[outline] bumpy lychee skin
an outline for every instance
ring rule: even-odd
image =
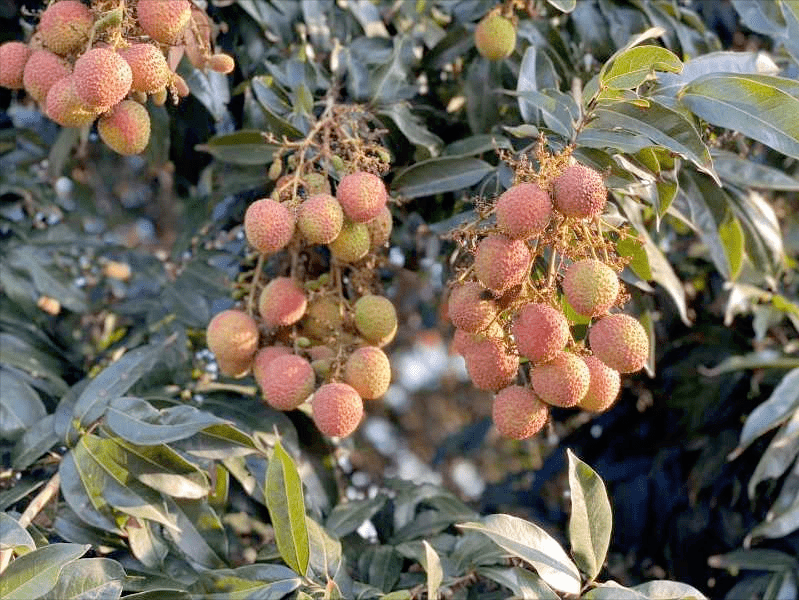
[[[48,6],[41,16],[38,29],[45,46],[52,51],[60,55],[66,55],[76,50],[87,41],[93,22],[93,15],[87,6],[77,0],[61,0]]]
[[[345,220],[340,231],[338,236],[333,241],[328,244],[328,247],[335,258],[346,263],[353,263],[363,258],[368,254],[371,243],[367,226],[363,223],[349,221]]]
[[[529,249],[523,240],[513,240],[503,235],[495,234],[490,234],[479,243],[476,253],[474,263],[475,273],[478,279],[485,287],[498,294],[502,294],[512,287],[521,283],[528,274],[531,257]]]
[[[533,391],[526,387],[511,385],[498,392],[493,401],[492,412],[494,424],[501,435],[519,440],[526,439],[538,433],[546,423],[549,415],[549,408],[547,404],[543,403]]]
[[[583,358],[589,370],[590,376],[590,382],[588,391],[585,396],[578,404],[580,408],[593,412],[604,412],[615,402],[620,390],[620,376],[619,372],[607,366],[595,356],[588,356]]]
[[[607,199],[607,191],[601,174],[587,166],[576,163],[567,168],[553,183],[554,207],[565,216],[580,219],[589,219],[599,215],[603,212]]]
[[[480,389],[495,392],[511,384],[516,377],[519,366],[519,357],[514,353],[508,351],[503,340],[499,338],[475,336],[465,348],[464,358],[469,376],[475,386]]]
[[[115,106],[99,119],[97,125],[99,134],[104,143],[116,152],[122,155],[132,155],[142,153],[149,142],[151,128],[149,115],[145,107],[132,100],[124,100]]]
[[[344,371],[344,380],[356,390],[363,399],[373,400],[379,398],[385,394],[390,384],[391,376],[391,370],[389,360],[385,353],[379,348],[371,346],[367,346],[356,349],[347,360]]]
[[[551,218],[552,212],[552,203],[547,193],[534,183],[522,183],[514,186],[505,191],[498,199],[495,206],[497,225],[507,236],[513,239],[527,239],[541,234],[546,228]]]
[[[127,95],[131,88],[133,77],[131,68],[120,54],[107,48],[99,47],[92,49],[81,55],[75,63],[74,72],[76,93],[89,107],[99,109],[107,109],[117,104]]]
[[[333,242],[341,232],[344,220],[344,213],[337,199],[329,194],[316,194],[307,199],[300,207],[297,220],[297,225],[306,240],[312,244],[327,244]]]
[[[368,294],[357,300],[354,306],[354,315],[356,327],[361,336],[371,343],[379,347],[387,345],[395,336],[397,329],[397,316],[395,308],[389,299],[378,295]]]
[[[475,44],[479,53],[489,60],[500,60],[509,56],[514,51],[516,40],[516,31],[512,22],[508,19],[495,13],[487,16],[480,21],[475,30]]]
[[[273,345],[263,347],[258,350],[255,355],[252,362],[252,371],[256,381],[260,381],[265,378],[268,366],[274,358],[291,354],[291,350],[287,346]]]
[[[222,311],[213,317],[208,326],[206,332],[208,348],[213,352],[219,365],[220,370],[223,374],[235,377],[243,376],[249,370],[258,346],[259,335],[256,321],[246,313],[240,310],[231,309]]]
[[[267,327],[272,328],[291,325],[299,321],[305,313],[307,305],[307,301],[304,291],[291,277],[278,277],[269,282],[263,289],[259,298],[258,309],[263,322]]]
[[[620,289],[618,277],[615,271],[601,261],[593,259],[584,259],[570,265],[566,270],[562,284],[563,291],[569,303],[578,314],[590,317],[598,316],[606,313],[614,304],[618,296]]]
[[[322,296],[311,301],[307,308],[305,316],[301,322],[304,334],[312,338],[323,339],[335,334],[341,330],[343,323],[342,307],[338,301],[334,298],[329,296]]]
[[[0,87],[12,89],[22,89],[24,85],[23,82],[23,76],[25,65],[32,53],[32,49],[25,43],[16,41],[10,41],[0,45]]]
[[[365,223],[378,216],[382,209],[386,204],[388,196],[384,183],[379,177],[367,172],[355,172],[342,178],[336,190],[336,197],[341,204],[346,216],[354,222]]]
[[[381,248],[389,242],[393,226],[393,221],[391,212],[387,204],[385,205],[377,216],[366,223],[370,235],[371,247],[373,249]]]
[[[452,288],[448,301],[447,308],[450,321],[458,328],[468,332],[474,333],[484,330],[497,316],[496,305],[485,288],[478,282],[469,282]]]
[[[451,349],[456,353],[464,357],[476,347],[478,343],[487,338],[491,338],[500,339],[504,337],[504,331],[499,322],[493,321],[485,330],[479,333],[471,333],[458,328],[455,329]]]
[[[173,45],[181,41],[187,24],[191,16],[191,6],[188,0],[139,0],[136,13],[139,24],[144,32],[154,40],[161,43]]]
[[[264,372],[255,374],[261,374],[257,381],[261,389],[265,400],[271,407],[284,411],[293,410],[301,404],[313,393],[315,384],[315,374],[311,365],[305,358],[292,354],[288,354],[277,357],[270,361]]]
[[[561,351],[549,362],[534,366],[530,372],[533,389],[538,396],[546,403],[555,406],[566,408],[576,406],[585,396],[590,386],[590,374],[587,366],[581,357],[569,352]]]
[[[344,383],[329,383],[322,386],[315,392],[311,401],[313,421],[321,433],[330,437],[346,437],[356,430],[363,415],[363,400],[354,388]]]
[[[512,326],[512,331],[520,354],[534,363],[545,362],[554,358],[565,346],[569,339],[570,333],[568,322],[562,312],[546,304],[532,303],[522,307],[517,314]]]
[[[271,199],[265,198],[257,200],[250,205],[245,213],[244,224],[245,233],[248,241],[259,252],[270,254],[275,253],[287,246],[293,235],[295,227],[295,218],[286,206]]]
[[[99,114],[85,105],[76,94],[74,86],[74,80],[72,75],[61,79],[52,85],[46,97],[45,106],[45,112],[50,119],[64,127],[80,127],[91,124]]]
[[[131,68],[132,76],[131,90],[151,94],[155,93],[166,87],[171,76],[171,72],[163,54],[155,45],[146,43],[138,43],[119,50],[119,53]]]
[[[631,373],[642,369],[646,364],[649,354],[649,341],[646,331],[639,321],[633,317],[625,314],[612,314],[602,318],[589,329],[589,342],[594,355],[611,368],[622,373]]]
[[[36,50],[31,54],[26,63],[23,73],[23,87],[39,104],[44,104],[50,87],[59,80],[70,75],[72,71],[72,67],[66,60],[47,50]]]

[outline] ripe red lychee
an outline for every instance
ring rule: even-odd
[[[269,282],[263,289],[260,295],[258,305],[259,313],[265,325],[270,328],[292,325],[300,320],[306,312],[307,300],[303,290],[294,279],[287,277],[278,277]]]
[[[271,361],[279,356],[291,354],[291,351],[288,347],[279,345],[273,345],[260,348],[256,353],[253,359],[252,366],[253,375],[257,382],[266,376],[266,370]]]
[[[497,13],[486,15],[477,25],[474,35],[475,44],[479,53],[489,60],[499,60],[507,57],[514,51],[516,40],[516,31],[512,21]]]
[[[340,332],[343,325],[342,305],[334,298],[330,296],[323,296],[314,299],[308,305],[305,316],[301,322],[304,334],[312,338],[323,339]]]
[[[191,16],[191,6],[188,0],[139,0],[137,6],[137,19],[143,31],[155,41],[165,44],[174,45],[181,41],[186,26]]]
[[[264,371],[255,373],[259,385],[266,401],[271,407],[284,411],[293,410],[301,404],[313,393],[315,384],[315,374],[311,364],[304,358],[291,353],[273,358]]]
[[[295,220],[294,216],[285,205],[268,198],[255,200],[247,209],[244,219],[244,229],[248,242],[257,250],[262,253],[273,254],[287,246],[293,235],[295,227]]]
[[[588,368],[582,358],[570,352],[560,351],[551,361],[534,366],[530,372],[533,389],[538,396],[545,402],[551,405],[566,408],[575,406],[584,398],[588,390],[590,382],[590,374]]]
[[[589,342],[594,355],[609,367],[622,373],[630,373],[640,370],[646,365],[649,354],[649,339],[645,330],[638,320],[631,316],[624,314],[612,314],[602,318],[589,329]]]
[[[453,338],[452,345],[452,350],[456,353],[464,357],[481,341],[487,338],[503,338],[505,332],[499,322],[494,321],[487,327],[485,331],[478,333],[472,333],[456,328]]]
[[[45,111],[49,118],[60,125],[66,127],[81,127],[92,123],[98,116],[97,112],[87,107],[76,94],[74,87],[74,81],[72,75],[61,79],[52,85],[46,96]]]
[[[565,216],[580,219],[589,219],[599,215],[603,212],[607,199],[607,191],[601,174],[591,168],[575,162],[553,181],[554,207]]]
[[[502,294],[510,288],[523,282],[528,273],[531,260],[531,253],[524,240],[513,240],[503,235],[497,234],[490,234],[480,241],[475,254],[474,265],[475,274],[480,282],[488,289],[498,294]]]
[[[468,282],[451,289],[447,305],[448,315],[451,322],[458,328],[468,332],[474,333],[484,330],[497,316],[496,306],[490,294],[479,282]]]
[[[149,115],[145,107],[132,100],[124,100],[116,105],[108,112],[102,115],[97,124],[99,134],[104,143],[116,152],[122,155],[131,155],[143,152],[149,141],[151,128]]]
[[[548,305],[539,303],[531,303],[522,307],[517,314],[512,325],[512,331],[520,354],[534,363],[546,362],[554,358],[556,354],[564,348],[570,337],[569,325],[564,314],[560,311]]]
[[[497,225],[507,236],[513,239],[527,239],[541,234],[546,228],[551,218],[552,212],[552,203],[547,193],[534,183],[521,183],[510,188],[501,195],[495,205]]]
[[[145,43],[137,43],[125,48],[120,49],[119,53],[131,68],[132,76],[131,90],[151,94],[158,92],[166,87],[171,76],[171,71],[161,50],[153,44]]]
[[[492,413],[494,424],[501,435],[519,440],[531,437],[540,431],[546,423],[549,413],[549,407],[539,399],[537,395],[529,388],[516,385],[511,385],[499,391],[493,401]]]
[[[341,180],[336,191],[336,197],[341,204],[345,214],[350,220],[361,223],[365,223],[378,216],[387,201],[388,195],[383,181],[377,176],[367,172],[360,171],[344,176]]]
[[[328,243],[328,247],[334,257],[343,262],[348,263],[356,262],[364,257],[368,254],[370,247],[370,240],[368,228],[364,223],[353,222],[348,220],[345,220],[337,237],[332,242]]]
[[[240,310],[231,309],[222,311],[213,317],[208,326],[206,332],[208,348],[213,352],[216,358],[221,372],[226,375],[237,377],[243,376],[250,368],[258,346],[259,335],[256,321],[246,313]]]
[[[24,85],[23,82],[23,76],[25,65],[32,53],[32,49],[27,44],[17,41],[11,41],[0,44],[0,87],[15,89],[22,89]]]
[[[311,401],[313,421],[321,433],[330,437],[345,437],[351,434],[358,426],[363,415],[363,402],[357,391],[348,384],[335,382],[322,385],[314,394]]]
[[[75,85],[76,92],[83,102],[91,108],[102,109],[107,109],[119,103],[130,92],[133,77],[131,68],[118,52],[103,47],[97,47],[88,51],[79,57],[75,63],[74,71]]]
[[[385,246],[388,242],[391,235],[393,224],[392,214],[387,204],[385,205],[377,216],[366,223],[370,235],[371,249],[376,249]]]
[[[567,300],[572,307],[578,314],[590,317],[598,316],[606,313],[614,304],[618,296],[620,289],[618,277],[614,270],[599,260],[593,259],[584,259],[570,265],[566,270],[562,284],[563,290]]]
[[[579,403],[579,407],[585,410],[595,412],[604,412],[616,401],[620,388],[620,376],[618,371],[610,368],[595,356],[587,356],[583,358],[589,370],[590,376],[590,382],[587,394]]]
[[[41,15],[38,30],[46,47],[55,53],[61,55],[66,55],[80,48],[87,40],[93,24],[93,17],[89,8],[78,0],[61,0],[49,5]]]
[[[300,207],[297,222],[298,227],[305,238],[311,244],[327,244],[335,240],[341,232],[344,220],[344,214],[340,204],[331,194],[317,194],[307,199]]]
[[[396,309],[389,299],[379,295],[367,294],[356,301],[354,308],[354,317],[357,330],[367,341],[379,347],[383,347],[393,339],[397,329],[397,318]]]
[[[516,377],[519,365],[519,359],[516,354],[508,351],[502,338],[475,336],[466,346],[464,356],[469,376],[476,388],[488,391],[497,391],[511,384]]]
[[[49,88],[59,80],[70,75],[72,71],[72,67],[66,60],[47,50],[34,50],[25,64],[23,75],[23,85],[26,92],[32,96],[37,103],[44,105]]]
[[[344,380],[356,390],[362,398],[370,400],[379,398],[385,394],[390,384],[391,376],[391,370],[389,360],[385,353],[379,348],[372,346],[367,346],[356,349],[347,359],[344,370]]]

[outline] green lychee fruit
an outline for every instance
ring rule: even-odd
[[[315,374],[311,365],[305,358],[292,354],[286,354],[272,359],[264,371],[259,373],[260,377],[257,381],[261,389],[265,401],[273,408],[284,411],[293,410],[301,404],[313,393],[315,385]]]
[[[638,320],[631,316],[624,314],[611,314],[602,318],[589,329],[589,341],[591,349],[596,357],[609,367],[621,373],[632,373],[641,369],[646,365],[649,354],[649,339],[645,330]]]
[[[209,323],[206,333],[208,347],[215,355],[221,372],[226,375],[234,377],[240,377],[246,374],[250,368],[258,346],[259,336],[258,328],[254,319],[241,310],[229,309],[216,314]]]
[[[465,348],[464,358],[466,363],[467,372],[473,384],[479,389],[495,392],[511,384],[516,377],[519,366],[519,357],[514,353],[508,351],[502,338],[475,336]]]
[[[551,218],[552,212],[552,203],[547,193],[534,183],[522,183],[514,186],[505,191],[498,199],[495,206],[497,226],[509,237],[513,239],[527,239],[541,234],[546,228]]]
[[[17,41],[11,41],[0,44],[0,87],[12,89],[22,89],[24,86],[23,80],[24,68],[33,51],[27,44]]]
[[[28,59],[23,70],[23,85],[25,90],[38,103],[44,105],[49,88],[59,80],[70,75],[72,71],[72,67],[66,60],[47,50],[34,50]]]
[[[358,299],[354,306],[354,316],[356,328],[362,337],[371,343],[379,347],[387,345],[395,336],[397,329],[397,314],[394,306],[389,299],[378,295],[368,294]]]
[[[132,75],[131,90],[151,94],[166,88],[171,76],[171,71],[163,54],[159,48],[149,43],[137,43],[118,51],[120,56],[127,62],[131,69]]]
[[[319,194],[331,194],[331,188],[329,178],[322,173],[314,172],[310,172],[303,175],[302,179],[302,183],[305,188],[308,197]]]
[[[294,216],[285,205],[268,198],[264,198],[255,201],[246,209],[244,221],[244,228],[247,239],[251,246],[260,252],[268,254],[276,253],[288,245],[294,233],[295,225],[295,220]]]
[[[182,40],[186,26],[191,16],[191,4],[186,0],[138,0],[136,16],[143,31],[154,40],[163,44],[174,45]]]
[[[46,96],[45,111],[49,118],[60,125],[66,127],[81,127],[91,124],[99,114],[85,105],[76,94],[74,87],[74,81],[72,75],[63,78],[52,85]]]
[[[80,48],[88,39],[94,20],[91,12],[87,6],[77,0],[61,0],[49,5],[41,15],[38,30],[46,47],[53,52],[64,56]]]
[[[77,94],[86,105],[94,109],[107,109],[121,102],[131,89],[133,78],[131,67],[119,53],[104,47],[97,47],[88,51],[79,57],[75,63],[74,72],[74,83]]]
[[[495,13],[486,16],[477,25],[474,35],[475,44],[479,53],[489,60],[500,60],[507,57],[513,52],[516,42],[516,30],[511,20],[506,18],[499,14]]]
[[[583,358],[589,370],[590,376],[590,382],[587,394],[577,405],[584,410],[595,412],[604,412],[615,402],[620,390],[620,376],[619,372],[607,366],[595,356],[587,356]]]
[[[379,177],[367,172],[360,171],[344,176],[340,181],[336,191],[336,197],[340,203],[346,216],[354,222],[365,223],[377,217],[386,204],[388,196],[384,183]]]
[[[620,290],[619,280],[615,271],[601,261],[594,259],[584,259],[570,265],[566,270],[562,284],[563,290],[567,300],[572,307],[578,314],[590,317],[594,317],[604,314],[614,305]]]
[[[389,360],[385,353],[379,348],[372,346],[367,346],[356,349],[348,358],[344,370],[344,380],[356,390],[363,399],[371,400],[379,398],[385,394],[390,384],[391,376],[391,370]]]
[[[522,307],[517,314],[512,325],[512,332],[515,339],[519,353],[534,363],[546,362],[554,358],[556,354],[564,348],[570,337],[568,321],[562,312],[548,305],[539,303],[531,303]]]
[[[388,205],[385,205],[377,216],[366,223],[370,237],[370,246],[372,250],[383,247],[389,242],[393,225],[392,215]]]
[[[344,213],[336,198],[328,194],[316,194],[307,199],[300,207],[297,220],[297,225],[301,233],[310,244],[328,244],[334,241],[340,234],[344,220]]]
[[[305,316],[301,322],[304,334],[311,338],[324,339],[341,331],[343,324],[343,318],[342,305],[334,298],[330,296],[322,296],[312,300],[308,305]]]
[[[533,390],[546,403],[555,406],[566,408],[575,406],[584,398],[588,391],[590,383],[590,373],[587,366],[580,356],[561,350],[551,361],[534,366],[530,372]]]
[[[450,321],[458,328],[468,332],[475,333],[484,330],[490,323],[496,319],[497,313],[496,306],[490,293],[479,283],[473,281],[453,287],[450,293],[447,305],[447,310]]]
[[[368,254],[370,247],[370,238],[367,226],[363,223],[354,222],[345,220],[337,237],[331,242],[327,244],[333,256],[340,261],[347,263],[353,263],[363,258]]]
[[[330,437],[345,437],[353,433],[358,426],[363,416],[363,400],[354,388],[347,384],[335,382],[322,385],[313,395],[311,402],[313,421],[321,433]]]
[[[492,409],[492,415],[495,426],[501,435],[519,440],[526,439],[538,433],[546,423],[549,415],[549,408],[547,404],[543,403],[533,391],[526,387],[514,385],[501,389],[494,398]]]
[[[524,240],[513,240],[503,235],[497,234],[490,234],[480,241],[475,254],[474,267],[475,273],[479,281],[487,288],[497,294],[502,294],[514,286],[522,283],[528,274],[531,260],[531,253]]]
[[[122,155],[130,155],[142,153],[149,142],[151,128],[149,115],[145,107],[132,100],[123,100],[102,116],[98,121],[97,125],[99,134],[104,143],[116,152]]]
[[[292,325],[300,320],[306,312],[307,300],[303,289],[291,277],[278,277],[269,282],[263,289],[260,295],[258,305],[259,313],[265,325],[270,328]]]
[[[571,165],[559,176],[554,180],[553,185],[554,206],[564,216],[579,219],[590,219],[601,214],[604,209],[607,199],[607,189],[600,173],[591,168],[578,163]]]

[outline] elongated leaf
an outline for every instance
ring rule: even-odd
[[[780,551],[768,549],[740,549],[721,555],[716,555],[708,558],[709,567],[734,570],[741,569],[747,569],[773,571],[796,569],[799,565],[795,557]]]
[[[70,450],[62,459],[59,465],[59,471],[61,482],[61,492],[67,504],[82,521],[96,528],[120,534],[124,533],[116,525],[113,512],[108,503],[102,495],[102,483],[93,479],[91,475],[92,469],[88,469],[84,463],[79,466],[76,462],[74,452]]]
[[[306,516],[306,524],[309,536],[309,577],[318,581],[334,581],[344,597],[352,597],[352,580],[348,574],[342,559],[342,544],[331,536],[323,527],[311,518]]]
[[[325,523],[326,528],[338,537],[342,537],[356,530],[362,523],[376,514],[385,504],[387,497],[381,493],[371,498],[364,499],[339,504],[333,508]]]
[[[753,187],[763,189],[786,191],[799,191],[799,180],[790,176],[783,171],[767,165],[754,162],[738,156],[730,152],[718,151],[713,151],[712,155],[716,171],[723,180],[743,188]]]
[[[142,520],[131,517],[127,522],[124,529],[128,537],[128,543],[132,553],[141,563],[150,568],[161,568],[164,559],[168,553],[169,549],[165,541],[155,529],[150,521],[142,519]]]
[[[91,546],[86,545],[58,543],[45,546],[18,558],[9,565],[0,579],[0,600],[28,600],[40,597],[50,591],[55,585],[62,570],[66,565],[82,556]]]
[[[16,519],[6,513],[0,513],[0,550],[12,550],[18,554],[23,554],[36,549],[35,542],[28,532],[20,525]]]
[[[15,440],[19,438],[32,426],[46,415],[47,411],[37,392],[17,374],[7,369],[0,369],[0,380],[2,387],[2,395],[0,395],[0,439]]]
[[[657,96],[674,96],[686,85],[702,76],[723,72],[730,73],[752,73],[775,74],[780,70],[764,52],[758,52],[717,51],[705,54],[684,62],[682,71],[678,73],[658,73],[658,84],[653,93]]]
[[[300,575],[305,576],[309,560],[309,549],[308,532],[305,520],[305,506],[303,496],[302,483],[293,461],[278,439],[268,466],[265,497],[274,530],[277,546],[283,560]]]
[[[496,514],[485,517],[481,523],[475,522],[458,524],[459,528],[476,530],[486,535],[507,552],[526,561],[534,567],[543,580],[555,590],[571,594],[579,593],[581,585],[579,572],[558,542],[537,525],[510,515]]]
[[[774,390],[768,400],[757,406],[747,418],[744,424],[737,447],[733,452],[733,456],[737,456],[755,440],[768,431],[780,425],[788,419],[793,412],[799,408],[799,368],[795,368],[786,374]]]
[[[555,7],[559,10],[565,13],[570,13],[575,9],[577,0],[547,0],[551,5]]]
[[[793,412],[790,418],[781,428],[771,441],[768,448],[761,456],[748,484],[748,492],[751,499],[755,499],[755,492],[757,484],[766,479],[775,479],[780,477],[790,468],[799,452],[799,410]]]
[[[668,49],[652,45],[632,47],[618,56],[613,62],[611,66],[604,74],[601,79],[602,84],[610,89],[622,90],[635,88],[654,76],[654,71],[663,71],[673,73],[679,73],[682,69],[682,61],[672,52]]]
[[[255,130],[240,130],[233,133],[217,135],[209,139],[207,143],[195,146],[195,150],[207,152],[222,162],[246,165],[265,165],[271,163],[275,152],[279,147],[267,143],[262,132]]]
[[[16,469],[25,469],[51,448],[58,442],[58,438],[55,432],[54,427],[55,417],[51,414],[45,416],[28,429],[17,442],[14,447],[12,454],[12,466]]]
[[[424,554],[423,566],[426,572],[427,576],[426,582],[427,598],[431,599],[435,599],[439,596],[438,591],[443,579],[443,572],[440,559],[438,555],[431,545],[425,540],[423,540]]]
[[[574,119],[573,108],[569,102],[570,97],[560,95],[554,90],[546,90],[540,91],[531,89],[513,93],[528,102],[530,106],[540,109],[546,126],[565,139],[570,140],[574,132]]]
[[[205,500],[191,500],[166,498],[166,502],[170,515],[175,521],[177,529],[164,529],[165,534],[172,540],[190,562],[197,564],[205,568],[216,568],[223,567],[228,553],[228,544],[226,534],[220,518]]]
[[[655,580],[634,586],[632,589],[637,592],[641,593],[651,600],[706,600],[707,597],[695,588],[687,584],[674,581],[662,580]]]
[[[216,600],[279,600],[285,597],[300,586],[302,581],[293,571],[281,565],[267,564],[255,564],[231,569],[219,569],[205,572],[199,581],[189,589],[195,593],[194,597]]]
[[[593,469],[574,455],[571,450],[567,450],[569,466],[569,483],[571,506],[571,514],[569,524],[569,537],[576,563],[591,579],[595,579],[603,565],[609,547],[612,525],[612,516],[610,504],[603,482]]]
[[[411,112],[410,105],[406,102],[396,102],[381,108],[377,113],[391,119],[400,131],[414,144],[422,147],[426,149],[430,155],[434,157],[438,155],[443,142],[439,137],[424,127],[424,121]]]
[[[117,561],[106,558],[87,558],[73,561],[65,565],[59,576],[55,587],[45,596],[43,600],[115,600],[121,596],[124,581],[126,576],[124,569]]]
[[[610,581],[600,584],[587,592],[581,597],[585,600],[648,600],[647,596],[641,593],[620,585],[614,581]]]
[[[517,567],[477,567],[477,573],[490,579],[510,589],[516,597],[526,600],[559,600],[560,598],[553,590],[546,585],[536,573]]]
[[[392,181],[392,189],[407,199],[466,189],[477,183],[494,170],[492,165],[482,160],[471,157],[440,157],[418,163],[404,170]]]
[[[768,275],[777,276],[783,269],[786,258],[780,226],[774,210],[762,195],[751,189],[744,191],[733,188],[729,188],[731,193],[728,197],[732,208],[744,232],[747,255],[753,263],[755,267]]]
[[[367,548],[358,558],[358,567],[360,572],[367,574],[367,582],[378,589],[387,592],[394,588],[401,574],[403,559],[393,547],[385,545]]]
[[[175,446],[182,450],[200,458],[221,460],[233,456],[244,456],[260,450],[252,438],[240,430],[228,424],[220,424],[206,427],[192,436],[178,441]]]

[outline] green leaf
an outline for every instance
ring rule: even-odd
[[[744,191],[732,187],[729,195],[724,195],[742,226],[746,242],[747,255],[757,269],[768,276],[777,277],[782,271],[786,260],[784,244],[779,222],[774,210],[765,197],[751,189]]]
[[[366,574],[366,582],[384,592],[392,590],[397,583],[402,571],[403,559],[395,549],[390,546],[383,545],[369,547],[358,556],[358,571]]]
[[[743,261],[745,253],[744,242],[745,241],[743,229],[739,221],[732,213],[728,213],[727,217],[718,227],[718,233],[726,255],[730,270],[729,279],[736,280],[743,266]]]
[[[11,563],[0,578],[0,600],[29,600],[40,597],[50,591],[55,585],[64,566],[77,559],[90,549],[90,545],[85,545],[62,543],[58,543],[45,546],[18,558]]]
[[[550,4],[562,12],[567,13],[571,12],[575,9],[577,0],[547,0]]]
[[[634,586],[633,590],[642,594],[651,600],[706,600],[706,596],[690,585],[674,581],[662,580],[655,580]]]
[[[732,571],[744,569],[772,571],[791,570],[796,569],[799,565],[795,557],[780,551],[768,549],[740,549],[721,555],[716,555],[708,557],[708,565],[714,568],[725,569]]]
[[[782,170],[767,165],[754,162],[738,156],[730,152],[714,150],[712,154],[715,169],[722,180],[743,188],[754,188],[794,192],[799,191],[799,180],[790,176]]]
[[[228,544],[225,529],[218,515],[205,500],[191,500],[166,498],[166,502],[170,515],[175,521],[177,529],[164,529],[165,535],[174,542],[190,562],[195,563],[205,568],[216,568],[223,567],[228,553]]]
[[[793,158],[799,158],[799,122],[794,116],[799,113],[799,84],[794,80],[764,75],[727,74],[712,74],[693,81],[682,90],[678,97],[696,115],[714,125],[739,132]]]
[[[19,470],[25,469],[51,448],[58,442],[58,437],[55,432],[54,427],[55,416],[50,414],[45,416],[28,429],[16,443],[12,452],[12,467]]]
[[[755,440],[767,432],[785,422],[799,406],[799,367],[788,372],[774,390],[769,398],[754,409],[747,418],[742,429],[738,445],[731,456],[735,457],[739,455]]]
[[[680,74],[662,73],[658,74],[658,84],[652,93],[656,96],[674,96],[687,84],[705,75],[722,73],[777,73],[778,67],[763,52],[757,51],[748,52],[728,51],[709,52],[686,61]]]
[[[424,555],[423,566],[427,574],[426,582],[427,598],[433,600],[439,597],[438,593],[443,577],[443,572],[440,559],[438,555],[431,545],[425,540],[422,541],[425,553]]]
[[[451,143],[444,148],[443,154],[446,156],[472,156],[488,152],[495,153],[497,149],[511,149],[511,145],[508,139],[503,136],[484,134],[469,136]]]
[[[59,576],[55,587],[45,596],[43,600],[115,600],[121,596],[123,585],[126,575],[124,569],[117,561],[106,558],[87,558],[74,561],[65,565]]]
[[[663,71],[673,73],[679,73],[683,67],[682,61],[671,51],[663,47],[652,45],[632,47],[615,58],[611,66],[604,74],[601,79],[603,86],[616,90],[632,89],[636,88],[649,79],[653,78],[655,71]]]
[[[199,144],[195,146],[195,150],[209,153],[215,158],[223,162],[244,165],[265,165],[271,163],[275,153],[280,147],[266,142],[263,132],[255,130],[240,130],[233,133],[216,135],[210,138],[206,144]]]
[[[482,160],[471,157],[441,157],[419,162],[402,171],[392,182],[392,189],[398,194],[408,199],[467,189],[481,181],[484,177],[496,169],[492,165]]]
[[[2,396],[0,396],[0,438],[12,441],[18,439],[31,427],[47,415],[47,411],[38,393],[18,375],[12,371],[0,368],[0,381],[2,381]]]
[[[306,525],[309,536],[309,563],[310,571],[315,574],[316,580],[321,581],[335,580],[340,587],[344,583],[341,579],[346,578],[346,569],[342,569],[342,546],[340,542],[332,537],[323,527],[311,518],[306,516]],[[351,585],[350,580],[345,583]]]
[[[0,551],[11,550],[18,554],[23,554],[36,549],[35,542],[26,529],[21,526],[15,518],[5,513],[0,513]]]
[[[341,538],[356,530],[367,520],[374,516],[385,504],[388,498],[383,494],[377,494],[376,496],[360,500],[350,501],[341,503],[335,506],[330,513],[325,523],[325,527],[337,537]]]
[[[571,506],[571,515],[569,523],[569,538],[576,563],[591,580],[595,579],[602,567],[609,547],[612,525],[612,516],[610,504],[605,487],[601,479],[593,469],[573,454],[571,450],[567,450],[569,466],[569,483]]]
[[[301,480],[293,461],[278,439],[268,466],[265,496],[279,551],[285,563],[303,577],[306,573],[309,560],[309,547],[308,532],[305,520],[305,507]]]
[[[633,590],[620,585],[612,580],[598,585],[584,594],[582,597],[583,600],[648,600],[647,596]]]
[[[526,600],[558,600],[561,598],[550,587],[546,585],[536,573],[519,567],[491,567],[481,566],[476,569],[477,573],[510,589],[516,597]]]
[[[244,456],[260,450],[251,437],[231,425],[225,424],[207,426],[190,437],[178,441],[175,445],[178,449],[200,458],[216,460],[220,460],[234,456]]]
[[[555,590],[571,594],[579,593],[581,586],[579,571],[558,542],[538,526],[520,518],[504,514],[495,514],[483,518],[482,522],[461,523],[457,527],[479,531],[486,535],[499,546],[512,555],[524,560],[533,566],[544,581]]]
[[[554,132],[565,139],[570,140],[574,133],[574,121],[576,117],[576,107],[572,105],[573,102],[569,96],[562,95],[556,90],[535,90],[529,89],[516,92],[505,92],[511,95],[517,96],[527,101],[531,106],[540,109],[545,125]]]
[[[56,355],[44,351],[15,335],[5,332],[0,332],[0,363],[15,367],[39,379],[46,379],[53,387],[56,394],[65,394],[69,387],[60,376],[64,373],[64,368]],[[5,270],[0,269],[0,273]]]
[[[387,106],[383,106],[379,109],[378,114],[389,118],[409,141],[418,146],[425,148],[431,157],[437,156],[443,143],[439,137],[428,130],[424,125],[424,120],[412,113],[409,103],[405,102],[396,102]]]
[[[617,246],[617,251],[620,256],[627,257],[631,259],[628,266],[637,276],[646,281],[652,280],[652,272],[649,263],[644,244],[639,240],[634,237],[626,236],[618,241]]]
[[[193,597],[211,600],[280,600],[301,586],[302,580],[291,570],[281,565],[261,563],[239,567],[234,569],[220,569],[204,572],[200,580],[189,589],[194,592]]]
[[[137,519],[132,517],[127,520],[124,528],[132,554],[138,560],[147,567],[154,569],[160,569],[169,550],[167,543],[156,530],[151,521]]]

